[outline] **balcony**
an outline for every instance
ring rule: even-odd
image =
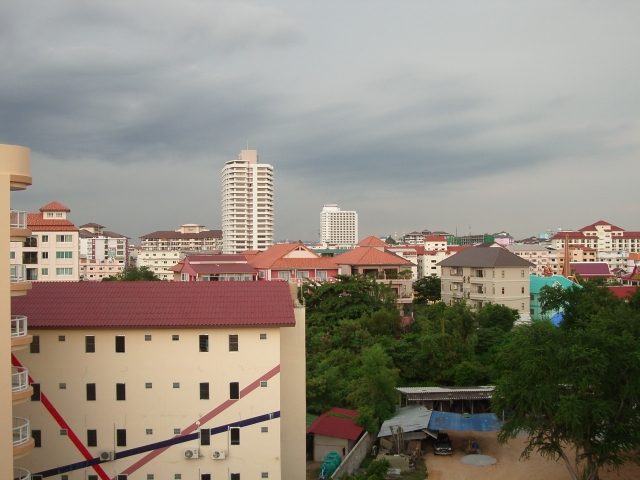
[[[13,470],[13,480],[31,480],[31,474],[28,470],[16,467],[14,467]]]
[[[15,459],[26,455],[34,446],[34,439],[31,437],[30,424],[29,420],[21,417],[13,417],[13,427],[12,431],[13,435],[13,458]]]
[[[10,272],[11,294],[13,296],[26,294],[27,291],[31,289],[31,283],[27,279],[27,270],[25,264],[11,264],[10,267]]]
[[[11,376],[12,380],[12,403],[15,405],[27,401],[33,393],[33,389],[29,383],[28,369],[24,367],[11,366],[12,374]]]
[[[32,341],[32,337],[27,330],[27,316],[13,315],[11,317],[11,350],[14,351],[21,350],[27,347]]]
[[[10,210],[10,240],[17,242],[24,242],[27,237],[31,235],[31,231],[27,227],[27,213],[24,211]]]

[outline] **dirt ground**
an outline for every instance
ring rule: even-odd
[[[479,445],[482,453],[493,457],[498,460],[494,466],[480,467],[463,464],[460,460],[464,454],[462,448],[468,444],[469,432],[448,432],[452,440],[454,452],[452,456],[435,456],[432,449],[428,449],[425,459],[429,474],[429,480],[480,480],[484,479],[499,480],[566,480],[570,478],[564,462],[558,462],[548,461],[544,458],[536,454],[532,454],[530,460],[520,462],[519,457],[524,448],[525,442],[525,437],[513,439],[507,445],[501,446],[497,444],[497,432],[484,433],[472,432],[472,437]],[[636,480],[640,478],[640,466],[633,464],[628,464],[618,472],[608,472],[602,471],[600,475],[601,480]]]

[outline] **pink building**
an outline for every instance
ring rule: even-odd
[[[174,281],[255,281],[257,278],[257,270],[249,265],[246,258],[242,255],[226,255],[219,254],[215,255],[187,255],[174,266],[168,269],[174,273]]]
[[[248,264],[258,271],[258,280],[296,280],[300,282],[309,280],[320,281],[333,280],[340,272],[339,266],[329,257],[322,257],[300,243],[286,243],[284,244],[275,244],[263,252],[249,251],[242,253],[246,256]]]

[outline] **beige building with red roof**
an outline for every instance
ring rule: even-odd
[[[569,244],[580,244],[595,249],[600,252],[625,251],[631,253],[640,253],[640,232],[629,232],[619,227],[602,220],[591,225],[583,227],[577,231],[561,231],[557,233],[551,239],[552,246],[559,250],[564,248],[565,239],[568,237]]]
[[[395,293],[399,304],[411,303],[413,298],[412,282],[417,276],[417,265],[387,250],[387,244],[374,236],[370,236],[359,242],[357,247],[332,258],[334,262],[340,266],[341,273],[347,275],[361,274],[375,277],[379,283],[388,284]]]
[[[203,255],[194,254],[192,255],[187,255],[174,266],[169,269],[174,273],[173,281],[253,281],[257,280],[257,270],[249,265],[246,257],[242,255],[227,255],[223,254]]]
[[[0,337],[0,357],[5,369],[5,374],[0,375],[0,478],[7,479],[29,480],[31,474],[28,470],[17,467],[20,458],[30,453],[35,446],[31,419],[17,410],[20,403],[28,401],[33,391],[30,382],[28,366],[13,366],[12,361],[13,353],[28,347],[33,338],[28,328],[27,317],[18,310],[12,310],[11,298],[15,296],[24,296],[31,288],[31,282],[26,280],[26,272],[23,265],[10,265],[8,257],[4,256],[4,274],[0,275],[0,316],[11,326]],[[11,209],[11,192],[23,190],[32,184],[30,169],[30,150],[24,147],[0,144],[0,208],[10,212],[9,222],[0,224],[0,243],[9,250],[10,242],[23,242],[32,235],[27,226],[27,212]]]
[[[282,244],[276,244],[264,251],[257,253],[247,252],[247,262],[258,271],[258,280],[280,280],[284,281],[293,280],[298,282],[311,281],[333,281],[340,272],[339,266],[332,257],[322,257],[300,243],[286,243]]]
[[[295,284],[278,282],[43,282],[35,284],[27,297],[14,297],[13,308],[27,316],[34,341],[30,348],[15,353],[14,365],[28,365],[34,393],[30,401],[15,406],[15,414],[30,419],[33,431],[37,433],[41,445],[15,464],[45,478],[67,475],[69,479],[175,479],[300,479],[305,477],[305,308],[298,303]]]
[[[79,230],[67,217],[70,209],[58,202],[54,201],[40,208],[40,213],[27,213],[27,228],[33,233],[23,242],[11,242],[11,265],[24,265],[27,281],[78,281],[80,277],[79,260]]]

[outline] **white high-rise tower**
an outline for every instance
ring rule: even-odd
[[[358,243],[358,219],[356,211],[341,211],[337,204],[325,204],[321,213],[321,241],[328,244],[335,244],[341,247],[352,248]]]
[[[273,182],[273,166],[268,164],[259,164],[257,150],[241,150],[237,160],[227,161],[222,171],[222,220],[223,254],[238,254],[246,250],[264,250],[273,245],[274,239]]]

